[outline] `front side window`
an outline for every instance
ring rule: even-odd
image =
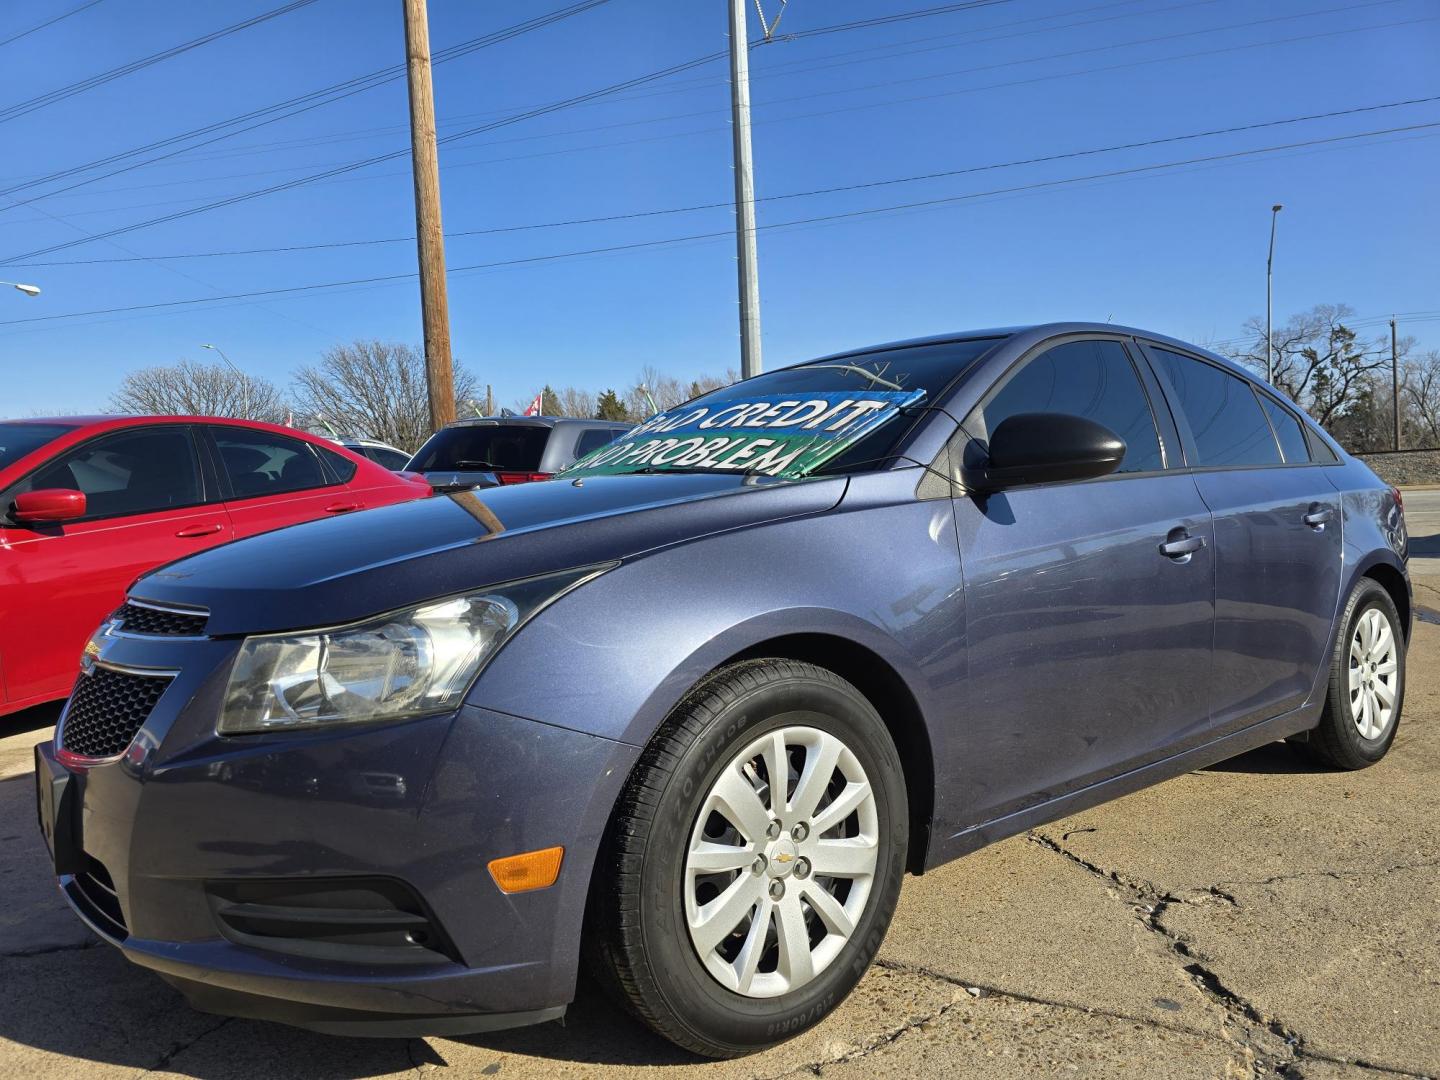
[[[241,428],[217,427],[211,429],[221,462],[229,479],[233,497],[240,499],[279,494],[323,486],[329,482],[316,455],[308,443],[281,435]]]
[[[1106,340],[1079,340],[1059,344],[1028,361],[966,418],[965,427],[970,437],[987,442],[1004,419],[1022,413],[1057,413],[1084,417],[1108,428],[1124,441],[1127,449],[1117,473],[1156,471],[1163,467],[1160,443],[1149,401],[1123,344]]]
[[[123,431],[87,443],[38,468],[9,492],[7,502],[23,492],[50,489],[78,490],[86,495],[86,519],[138,514],[195,505],[202,501],[201,486],[192,441],[188,430],[177,426]]]
[[[1270,425],[1249,382],[1227,372],[1212,364],[1161,348],[1152,347],[1151,351],[1168,380],[1190,427],[1198,458],[1193,464],[1201,467],[1274,465],[1282,462],[1280,451]]]

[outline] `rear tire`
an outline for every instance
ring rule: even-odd
[[[1307,753],[1326,764],[1345,770],[1362,769],[1383,759],[1394,739],[1400,721],[1405,685],[1405,644],[1400,617],[1388,592],[1372,578],[1361,578],[1347,601],[1332,659],[1325,706],[1318,726],[1308,734]]]
[[[908,808],[903,772],[893,741],[873,706],[854,687],[828,670],[789,660],[755,660],[734,665],[702,683],[684,699],[649,743],[617,803],[597,865],[587,938],[591,964],[602,983],[652,1029],[684,1048],[707,1057],[736,1057],[776,1044],[816,1024],[842,1002],[872,962],[890,922],[904,873],[908,834]],[[772,800],[770,777],[785,773],[784,797]]]

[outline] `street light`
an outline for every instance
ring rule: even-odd
[[[1272,285],[1272,272],[1276,225],[1278,214],[1283,208],[1283,204],[1274,204],[1272,208],[1272,217],[1269,248],[1267,259],[1267,313],[1266,317],[1267,339],[1267,382],[1273,383],[1274,357],[1272,321],[1273,316]]]
[[[8,282],[0,282],[0,285],[7,285],[12,287],[26,295],[32,297],[38,296],[41,292],[40,287],[31,284]]]
[[[229,359],[219,347],[213,344],[202,344],[202,348],[216,352],[228,367],[242,380],[243,410],[245,418],[250,420],[250,396],[248,375],[240,371]]]

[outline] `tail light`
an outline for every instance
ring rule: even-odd
[[[547,480],[552,478],[553,474],[546,472],[518,471],[496,471],[494,475],[500,485],[508,485]]]

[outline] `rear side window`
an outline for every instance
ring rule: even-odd
[[[552,429],[547,426],[531,424],[484,424],[449,427],[434,434],[421,448],[412,461],[411,468],[417,471],[488,471],[496,469],[511,471],[537,471]]]
[[[578,459],[614,441],[616,437],[623,433],[623,429],[590,428],[583,431],[577,441],[575,456]]]
[[[325,447],[317,447],[316,449],[323,459],[330,474],[340,483],[348,483],[353,479],[357,470],[357,463],[340,453]]]
[[[195,505],[203,500],[193,443],[189,431],[178,426],[121,431],[89,442],[38,468],[13,489],[6,501],[23,492],[47,489],[63,489],[83,492],[86,497],[86,519],[139,514]]]
[[[222,465],[228,477],[234,497],[240,499],[279,494],[323,486],[329,483],[317,455],[308,443],[273,433],[228,427],[216,427],[211,429]]]
[[[1152,347],[1151,351],[1176,394],[1176,403],[1186,417],[1196,446],[1198,461],[1191,463],[1200,466],[1251,466],[1281,464],[1282,460],[1275,436],[1249,382],[1228,373],[1214,365],[1161,348]]]
[[[1127,448],[1118,472],[1152,471],[1163,468],[1160,444],[1150,404],[1125,348],[1116,341],[1084,340],[1059,344],[1028,361],[966,420],[966,428],[972,437],[987,441],[1003,420],[1020,413],[1057,413],[1081,416],[1104,425],[1124,440]]]
[[[1309,451],[1304,431],[1299,420],[1285,408],[1262,392],[1258,395],[1280,445],[1286,464],[1307,463],[1310,459]]]

